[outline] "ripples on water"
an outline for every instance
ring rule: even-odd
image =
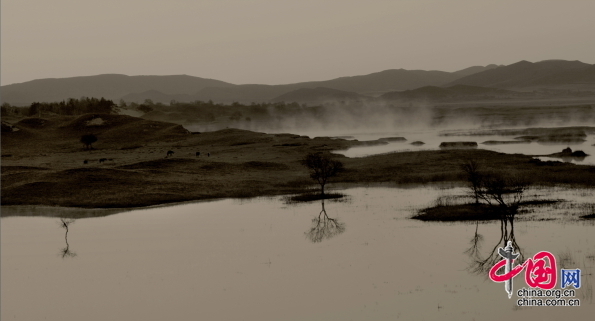
[[[342,320],[433,319],[449,320],[474,319],[481,320],[565,318],[588,319],[595,311],[592,294],[595,257],[594,222],[578,219],[586,211],[577,204],[593,202],[594,189],[532,189],[527,198],[561,198],[567,200],[556,208],[545,207],[519,216],[515,226],[515,241],[527,257],[544,250],[554,253],[570,268],[583,268],[583,287],[577,291],[582,307],[519,308],[507,296],[503,285],[490,282],[485,274],[473,273],[477,257],[486,258],[502,237],[499,222],[433,223],[409,219],[417,210],[434,205],[439,198],[460,201],[464,188],[417,187],[411,188],[360,187],[343,190],[349,197],[343,201],[326,201],[323,208],[321,202],[286,204],[282,197],[241,200],[230,199],[137,210],[103,217],[79,219],[69,225],[67,237],[59,219],[43,217],[3,217],[1,227],[2,320]],[[321,215],[341,223],[314,240],[311,233]],[[64,256],[64,247],[76,256]],[[524,286],[520,279],[514,289]],[[12,208],[3,208],[6,215]]]

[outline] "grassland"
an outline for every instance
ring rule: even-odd
[[[137,207],[186,201],[231,197],[249,197],[308,192],[317,187],[309,177],[307,170],[299,162],[308,152],[324,152],[358,146],[361,142],[327,138],[311,138],[290,134],[268,134],[236,129],[225,129],[213,132],[191,133],[179,125],[119,115],[84,115],[77,117],[29,118],[13,124],[18,131],[2,132],[2,205],[42,205],[93,208],[114,208]],[[479,149],[463,150],[448,150],[408,152],[372,156],[363,158],[347,158],[341,155],[333,156],[344,163],[345,170],[331,182],[360,183],[384,182],[409,183],[423,183],[453,181],[465,181],[459,167],[465,159],[480,159],[486,168],[524,174],[534,178],[534,183],[547,185],[570,184],[577,186],[595,186],[595,167],[551,162],[535,162],[530,156],[503,154]],[[99,139],[92,150],[86,150],[79,140],[82,134],[94,133]],[[173,157],[165,157],[168,150],[174,151]]]

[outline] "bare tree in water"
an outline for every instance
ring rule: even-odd
[[[488,270],[501,259],[497,251],[499,247],[505,247],[509,240],[520,254],[519,261],[523,261],[524,259],[522,252],[516,241],[514,233],[514,224],[516,215],[519,207],[523,199],[524,193],[530,185],[530,180],[526,177],[521,175],[509,174],[501,172],[485,172],[481,171],[481,167],[475,160],[469,160],[460,167],[466,174],[469,185],[475,199],[475,203],[479,204],[480,200],[490,205],[489,209],[495,216],[499,218],[501,234],[500,239],[486,256],[481,255],[480,247],[484,237],[478,233],[479,222],[476,222],[475,234],[471,240],[471,247],[465,251],[472,259],[472,263],[470,270],[475,273],[483,273]]]
[[[530,184],[528,179],[522,176],[499,173],[482,174],[481,184],[478,195],[483,200],[491,206],[491,210],[495,211],[500,220],[500,227],[501,235],[499,240],[488,254],[484,258],[480,254],[479,247],[483,238],[478,232],[478,224],[477,222],[475,234],[471,241],[472,247],[465,252],[473,258],[471,271],[477,273],[483,273],[488,270],[501,259],[497,251],[499,247],[504,248],[509,240],[520,255],[518,259],[521,263],[524,259],[521,248],[518,246],[514,232],[514,224],[518,208],[523,199],[524,193]]]
[[[343,163],[339,161],[331,159],[328,155],[317,153],[309,153],[301,160],[301,164],[305,166],[310,169],[310,177],[314,180],[319,184],[321,188],[321,193],[323,197],[325,193],[324,190],[326,184],[330,178],[335,176],[343,170]]]
[[[524,193],[530,185],[530,180],[525,176],[517,174],[509,174],[501,172],[490,172],[482,171],[482,168],[478,162],[474,160],[469,160],[462,164],[461,168],[465,174],[471,191],[475,200],[475,204],[479,204],[481,200],[489,205],[502,216],[509,219],[512,222],[522,201]]]
[[[490,205],[495,206],[502,216],[510,221],[511,225],[513,222],[519,206],[523,199],[524,193],[530,185],[528,178],[518,175],[513,175],[498,173],[483,175],[482,182],[482,187],[479,196]]]
[[[475,199],[475,203],[479,204],[480,195],[481,193],[482,181],[483,177],[480,171],[481,167],[476,160],[471,159],[467,161],[461,165],[461,169],[465,172],[467,181],[469,182],[469,187],[471,190]]]

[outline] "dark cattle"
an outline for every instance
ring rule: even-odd
[[[105,158],[101,158],[100,160],[99,158],[99,163],[102,163],[108,160]]]
[[[200,152],[196,152],[196,157],[199,157],[200,156]]]
[[[83,162],[84,164],[88,164],[88,160],[84,160]]]
[[[207,157],[210,157],[210,153],[211,152],[207,153]]]
[[[167,152],[167,156],[165,157],[168,157],[173,156],[174,152],[175,151],[171,151],[171,150]]]

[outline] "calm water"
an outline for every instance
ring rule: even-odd
[[[486,257],[501,238],[500,223],[429,223],[408,219],[419,209],[441,202],[460,202],[463,188],[416,187],[412,188],[359,187],[343,190],[349,196],[345,202],[325,202],[324,207],[330,221],[317,222],[323,204],[319,202],[289,205],[281,198],[231,199],[138,210],[103,217],[79,219],[70,225],[67,241],[57,218],[39,217],[5,217],[1,219],[1,279],[2,320],[361,320],[415,319],[438,320],[568,319],[585,320],[595,313],[593,297],[593,276],[595,261],[595,228],[592,222],[579,220],[577,215],[584,214],[583,202],[593,202],[595,190],[538,189],[530,191],[528,198],[562,198],[570,201],[520,216],[515,225],[516,242],[527,257],[543,250],[553,252],[569,268],[583,268],[582,287],[576,291],[582,307],[519,308],[507,296],[503,285],[490,281],[484,273],[472,273],[474,260],[467,253],[477,232],[481,235],[478,257]],[[48,208],[20,208],[20,213],[38,211],[51,215]],[[523,280],[515,277],[515,289],[525,286]],[[344,228],[333,230],[333,221]],[[3,208],[4,214],[9,214],[14,208]]]
[[[515,136],[502,136],[498,135],[486,136],[440,136],[441,131],[433,130],[409,130],[398,132],[375,132],[361,133],[337,132],[335,136],[343,137],[347,139],[357,139],[361,141],[370,140],[374,140],[385,137],[403,137],[408,140],[404,142],[391,142],[385,145],[358,147],[351,148],[347,150],[335,151],[348,157],[363,157],[378,154],[394,152],[428,150],[438,150],[441,142],[471,141],[478,144],[477,148],[512,154],[518,153],[528,155],[548,155],[554,153],[561,152],[564,148],[569,147],[573,150],[581,150],[590,156],[583,159],[565,159],[541,157],[542,160],[554,160],[572,162],[576,164],[591,165],[595,165],[595,135],[588,135],[585,142],[579,143],[540,143],[536,142],[513,144],[503,144],[491,145],[482,143],[488,141],[513,141]],[[425,144],[417,146],[410,143],[418,141],[425,142]]]

